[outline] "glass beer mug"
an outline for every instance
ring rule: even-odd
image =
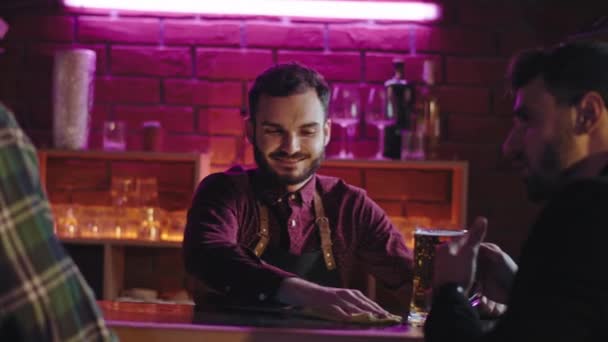
[[[414,269],[413,290],[408,321],[411,325],[423,325],[429,312],[431,307],[433,272],[434,266],[435,248],[439,243],[448,242],[463,236],[468,231],[464,230],[432,229],[425,228],[417,228],[414,233]]]

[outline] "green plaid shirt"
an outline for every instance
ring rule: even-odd
[[[53,233],[53,221],[49,204],[40,183],[36,150],[28,138],[19,127],[11,113],[0,104],[0,341],[84,341],[111,340],[115,338],[106,327],[91,290],[71,258],[66,253]]]

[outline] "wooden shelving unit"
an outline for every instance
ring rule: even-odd
[[[167,210],[184,210],[188,208],[193,191],[200,181],[209,174],[210,166],[209,154],[136,152],[41,150],[38,153],[40,165],[41,180],[52,203],[67,203],[71,201],[78,204],[91,205],[108,205],[110,184],[112,176],[155,176],[158,181],[160,207]],[[181,260],[181,242],[127,239],[66,237],[59,237],[95,291],[98,299],[115,300],[126,287],[152,287],[164,282],[166,287],[180,287],[185,276]],[[66,195],[68,186],[70,195]]]
[[[158,178],[161,206],[170,209],[175,207],[187,208],[193,188],[210,172],[210,156],[206,154],[179,153],[88,151],[54,150],[39,150],[38,154],[39,158],[41,179],[52,202],[64,203],[68,200],[63,196],[69,186],[72,190],[75,202],[91,204],[107,204],[107,196],[112,176],[153,176]]]
[[[41,150],[39,154],[42,180],[52,203],[66,203],[65,188],[68,184],[73,188],[73,200],[78,203],[97,205],[105,203],[112,175],[142,175],[158,177],[161,207],[165,206],[169,209],[187,209],[194,189],[201,179],[210,172],[209,155],[163,153]],[[453,226],[464,226],[466,222],[466,211],[468,180],[468,163],[460,161],[381,161],[359,160],[326,160],[318,173],[340,177],[350,184],[363,188],[392,217],[408,218],[414,216],[428,217],[434,224],[448,223]],[[117,298],[125,288],[140,287],[154,288],[160,291],[175,288],[182,288],[186,278],[181,257],[181,241],[157,241],[131,239],[95,238],[76,237],[60,238],[101,299],[112,300]],[[367,284],[373,291],[374,285],[371,281]]]
[[[129,277],[126,271],[126,261],[125,256],[129,249],[135,248],[147,248],[154,249],[164,255],[178,255],[181,248],[181,242],[157,241],[153,241],[129,239],[122,239],[92,238],[88,239],[80,238],[59,238],[69,250],[70,246],[96,246],[101,247],[103,255],[102,275],[102,290],[101,299],[113,300],[120,296],[121,291],[125,288],[125,278]],[[181,277],[185,276],[184,272],[180,270],[182,265],[176,265],[176,270],[173,276],[177,277]]]

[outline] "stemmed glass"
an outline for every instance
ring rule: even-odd
[[[367,106],[367,121],[375,126],[378,130],[378,150],[374,157],[376,160],[388,159],[383,156],[385,132],[384,130],[386,126],[396,123],[396,117],[394,113],[387,104],[387,95],[386,90],[382,87],[372,87],[369,92]]]
[[[353,154],[350,148],[350,144],[356,132],[356,125],[359,121],[360,113],[360,100],[358,88],[354,86],[334,86],[331,99],[330,112],[330,119],[341,127],[341,140],[340,151],[337,157],[344,159],[353,157]]]

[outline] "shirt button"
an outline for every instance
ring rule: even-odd
[[[295,194],[291,194],[289,197],[289,198],[291,201],[295,200]]]
[[[296,223],[295,219],[291,219],[293,220],[290,220],[290,226],[291,228],[295,228],[296,227]]]
[[[282,203],[282,198],[280,198],[276,201],[279,203]]]
[[[262,293],[260,293],[258,297],[259,301],[263,301],[266,300],[266,294]]]

